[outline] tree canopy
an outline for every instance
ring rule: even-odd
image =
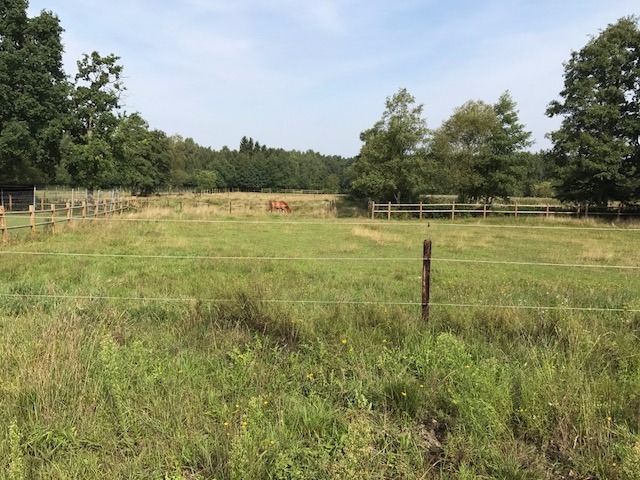
[[[419,193],[425,179],[425,148],[428,131],[425,119],[422,118],[423,104],[415,105],[415,99],[404,87],[386,100],[386,107],[381,119],[371,128],[361,133],[360,138],[364,143],[359,154],[351,168],[351,191],[357,195],[382,200],[393,200],[399,203],[402,199],[409,200]]]
[[[565,64],[564,89],[560,92],[561,100],[551,102],[547,110],[548,116],[562,116],[562,125],[550,135],[554,145],[552,153],[557,167],[559,181],[557,186],[559,199],[606,205],[610,200],[629,201],[640,199],[640,32],[637,18],[625,17],[610,25],[578,52],[572,52],[570,60]]]
[[[605,205],[612,200],[631,202],[640,200],[640,34],[637,17],[624,17],[595,36],[565,64],[565,83],[559,99],[550,103],[546,114],[563,118],[560,128],[551,134],[553,148],[550,152],[528,153],[531,134],[519,120],[515,102],[507,91],[493,105],[477,99],[462,104],[436,131],[430,131],[423,116],[424,107],[403,87],[387,99],[381,119],[360,134],[361,150],[355,159],[269,147],[246,135],[241,138],[237,151],[224,147],[218,151],[198,145],[194,140],[152,129],[140,113],[123,113],[124,69],[118,56],[94,51],[81,57],[74,75],[67,75],[62,69],[62,29],[55,13],[44,11],[30,19],[27,14],[28,0],[6,0],[0,4],[0,183],[54,183],[95,188],[123,187],[147,195],[164,188],[303,189],[350,192],[356,196],[381,201],[409,201],[430,193],[455,193],[462,199],[485,200],[522,194],[551,194],[555,190],[561,200]]]
[[[529,139],[531,135],[519,121],[515,103],[508,92],[504,92],[494,106],[481,101],[469,101],[455,110],[449,119],[445,120],[440,128],[435,131],[431,143],[428,167],[431,187],[442,193],[456,193],[461,200],[476,200],[483,199],[489,202],[495,197],[508,197],[522,192],[528,156],[524,155],[524,149],[531,145]]]
[[[60,157],[60,144],[67,107],[67,99],[69,86],[62,68],[62,57],[61,28],[57,17],[48,11],[29,19],[26,13],[27,0],[8,0],[0,3],[0,182],[31,182],[45,179],[53,174]]]

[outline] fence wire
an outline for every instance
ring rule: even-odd
[[[39,294],[0,293],[0,298],[39,299],[72,300],[97,301],[97,300],[114,301],[141,302],[188,303],[200,302],[205,303],[232,303],[238,301],[234,299],[215,298],[177,297],[143,297],[121,296],[85,295]],[[611,308],[589,307],[553,306],[519,305],[480,304],[466,303],[450,303],[430,302],[428,306],[459,308],[477,308],[552,311],[608,312],[623,312],[636,313],[640,312],[640,308]],[[277,304],[291,304],[340,305],[373,305],[422,307],[421,301],[413,302],[382,301],[308,300],[272,299],[260,299],[259,302]]]
[[[293,257],[271,256],[218,256],[196,255],[162,255],[89,253],[59,252],[15,251],[0,251],[0,255],[61,256],[74,257],[150,259],[175,260],[200,260],[223,261],[235,260],[244,261],[332,261],[346,262],[405,261],[417,262],[422,261],[423,257]],[[476,264],[554,267],[620,269],[640,270],[640,266],[636,265],[575,264],[542,262],[505,261],[491,260],[460,259],[431,257],[431,262],[463,263]]]
[[[218,224],[281,225],[306,225],[333,226],[367,226],[390,227],[418,227],[422,228],[433,227],[489,228],[534,229],[546,229],[550,230],[557,229],[567,229],[579,231],[595,231],[608,232],[612,231],[635,232],[640,232],[640,228],[632,227],[627,228],[606,226],[600,227],[580,227],[565,225],[550,226],[540,225],[487,225],[479,223],[459,223],[442,220],[432,223],[434,219],[409,221],[396,220],[350,221],[307,221],[285,220],[281,221],[267,220],[213,220],[191,219],[156,219],[114,217],[112,218],[86,218],[92,221],[125,222],[175,223]]]

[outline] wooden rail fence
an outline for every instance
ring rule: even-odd
[[[398,204],[389,202],[385,203],[369,202],[370,219],[382,216],[390,220],[393,215],[422,218],[447,217],[453,219],[457,216],[475,216],[484,218],[497,215],[511,215],[515,216],[538,215],[546,217],[562,215],[587,218],[591,216],[615,216],[618,220],[623,216],[640,216],[640,212],[624,212],[621,205],[604,209],[580,205],[574,208],[560,205],[546,204],[542,205],[520,204],[512,204],[446,203],[422,203]]]
[[[51,203],[48,209],[44,209],[44,202],[40,204],[40,209],[36,210],[35,205],[29,205],[29,211],[6,211],[4,207],[0,205],[0,230],[3,245],[9,244],[9,231],[29,228],[32,238],[36,236],[36,227],[49,227],[50,234],[55,235],[57,231],[57,226],[62,223],[71,224],[75,219],[84,220],[112,215],[120,214],[136,205],[136,198],[122,199],[116,196],[109,199],[105,198],[90,204],[84,199],[78,202],[67,202],[63,204]]]

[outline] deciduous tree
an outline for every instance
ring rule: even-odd
[[[547,110],[548,116],[562,116],[562,125],[550,135],[554,145],[552,153],[558,168],[560,180],[557,186],[560,199],[606,205],[610,200],[629,201],[640,199],[640,32],[637,18],[626,17],[609,26],[596,37],[592,37],[585,47],[577,52],[572,52],[570,60],[565,65],[565,76],[564,89],[560,92],[561,100],[551,102]]]
[[[119,121],[117,114],[120,107],[120,99],[124,89],[121,81],[122,67],[116,63],[120,58],[112,54],[105,57],[94,51],[89,55],[85,54],[77,63],[78,69],[72,94],[73,109],[70,130],[74,144],[64,162],[66,169],[75,183],[92,188],[101,187],[112,178],[115,171],[114,156],[112,150],[112,138]]]
[[[456,192],[460,199],[483,200],[490,202],[496,197],[507,197],[521,192],[524,177],[527,156],[523,154],[525,148],[531,145],[529,139],[531,135],[519,121],[515,104],[508,92],[504,92],[494,106],[481,101],[470,101],[458,108],[453,113],[434,134],[431,155],[433,161],[431,165],[432,174],[443,193]]]
[[[418,194],[425,181],[425,151],[428,132],[426,121],[422,116],[423,104],[415,105],[415,98],[403,87],[396,94],[386,99],[386,107],[381,119],[371,128],[361,133],[360,138],[364,143],[350,170],[351,182],[351,192],[358,196],[372,198],[379,201],[390,200],[400,203],[402,199],[410,199]]]
[[[22,182],[47,181],[54,177],[56,167],[60,160],[60,142],[62,135],[65,115],[68,109],[67,99],[69,86],[62,68],[62,57],[61,28],[57,17],[52,13],[44,11],[34,18],[27,18],[27,0],[6,0],[0,3],[0,181]]]

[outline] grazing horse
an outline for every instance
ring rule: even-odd
[[[291,209],[287,203],[283,201],[276,201],[272,200],[271,202],[270,200],[270,212],[273,212],[274,210],[275,209],[281,212],[284,212],[291,213]]]

